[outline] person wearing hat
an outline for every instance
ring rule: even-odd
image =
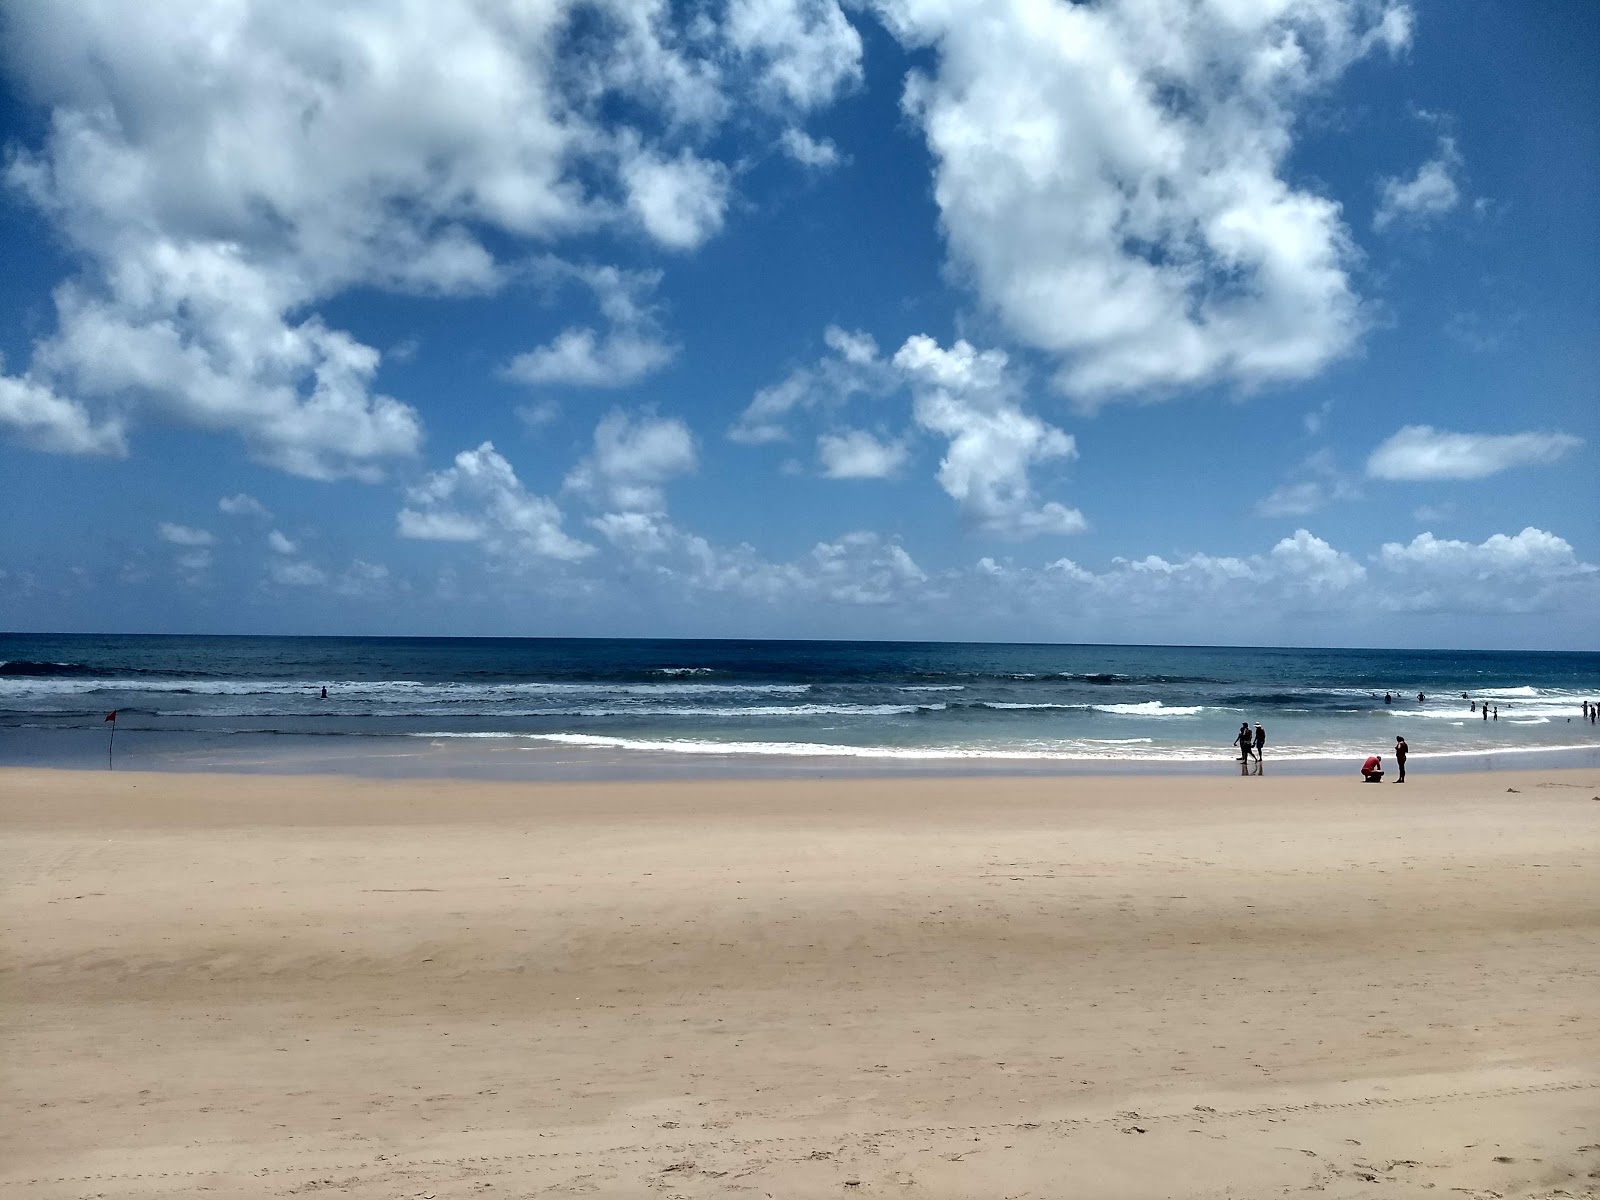
[[[1257,722],[1254,729],[1253,745],[1258,767],[1261,763],[1262,753],[1266,739],[1264,728],[1261,723]]]

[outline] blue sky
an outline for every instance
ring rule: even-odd
[[[1600,5],[1374,0],[726,0],[461,4],[61,1],[5,8],[0,199],[0,629],[93,631],[811,637],[1598,648],[1600,320]]]

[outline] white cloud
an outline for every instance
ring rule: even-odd
[[[590,289],[602,314],[612,323],[605,336],[588,327],[572,326],[561,332],[549,345],[515,356],[502,372],[509,378],[528,384],[613,388],[631,385],[671,362],[678,350],[661,335],[657,313],[649,298],[661,280],[660,272],[626,271],[610,266],[577,267],[554,260],[541,264],[541,270],[555,285],[575,281]]]
[[[672,159],[630,145],[619,172],[626,191],[628,205],[647,233],[666,247],[679,250],[693,250],[721,228],[728,200],[728,172],[721,164],[700,158],[685,149]]]
[[[1044,461],[1076,458],[1075,439],[1022,410],[1014,402],[1006,375],[1007,355],[994,349],[980,353],[964,341],[957,341],[948,352],[927,336],[909,338],[893,360],[911,382],[916,424],[950,440],[936,478],[977,531],[1011,539],[1079,532],[1088,526],[1082,514],[1055,501],[1037,504],[1029,479],[1029,467]]]
[[[866,479],[892,477],[903,467],[910,453],[903,442],[882,441],[864,430],[847,430],[840,433],[819,435],[818,452],[824,475],[835,479]]]
[[[293,555],[298,551],[295,543],[275,528],[268,535],[267,541],[270,548],[276,553],[283,555]]]
[[[201,547],[213,545],[216,538],[209,531],[170,522],[163,522],[157,525],[158,536],[163,540],[174,545],[190,547]]]
[[[1007,355],[1001,350],[979,351],[962,339],[946,350],[927,335],[914,335],[886,362],[871,336],[830,326],[824,335],[831,354],[757,394],[728,432],[731,439],[751,444],[787,439],[790,425],[802,412],[837,411],[857,395],[883,395],[910,388],[914,429],[946,438],[949,444],[936,475],[941,486],[956,502],[967,524],[978,533],[1012,539],[1079,532],[1088,526],[1082,514],[1055,501],[1037,502],[1028,474],[1035,464],[1077,457],[1074,438],[1021,409],[1019,385],[1009,376]],[[908,439],[886,440],[858,430],[828,430],[819,435],[818,448],[824,475],[834,478],[883,477],[894,473],[909,457]]]
[[[796,127],[785,130],[780,139],[780,145],[789,156],[801,165],[818,170],[827,170],[839,164],[841,157],[837,147],[831,139],[816,139]]]
[[[759,88],[769,101],[804,111],[826,105],[843,89],[862,80],[862,43],[859,35],[835,0],[730,0],[727,17],[728,40],[737,50],[759,62]]]
[[[664,485],[672,479],[696,470],[697,458],[693,439],[686,425],[679,419],[642,416],[636,420],[619,411],[612,411],[595,428],[592,453],[576,465],[566,479],[565,486],[597,506],[623,512],[659,512],[665,509]]]
[[[81,403],[58,396],[51,388],[26,377],[14,377],[0,374],[0,427],[12,427],[23,443],[40,450],[64,454],[126,456],[127,447],[122,421],[109,417],[98,425]],[[0,358],[0,372],[4,364]]]
[[[381,355],[319,317],[317,306],[353,286],[444,296],[494,291],[512,274],[491,248],[640,229],[662,247],[691,249],[720,229],[728,203],[729,169],[697,153],[727,111],[728,32],[675,12],[667,0],[561,0],[523,5],[411,4],[358,8],[302,0],[195,6],[69,1],[19,10],[7,22],[17,85],[51,110],[43,144],[15,155],[6,176],[49,216],[85,269],[57,292],[58,329],[37,344],[26,374],[0,378],[0,420],[40,448],[73,453],[122,453],[124,419],[149,417],[243,437],[257,460],[303,476],[376,478],[386,461],[416,453],[422,438],[417,412],[373,388]],[[632,325],[595,338],[586,357],[580,327],[529,370],[615,381],[657,366],[670,351],[651,329]],[[811,78],[804,49],[753,44],[775,80]],[[834,17],[816,4],[797,9],[806,46],[826,45]],[[571,17],[582,9],[593,36],[571,39]]]
[[[239,493],[232,496],[219,498],[218,510],[226,515],[239,516],[251,516],[269,520],[272,513],[258,500],[247,493]]]
[[[1582,438],[1559,432],[1530,432],[1506,435],[1453,433],[1421,425],[1404,427],[1377,447],[1367,459],[1367,474],[1375,478],[1399,481],[1478,480],[1515,467],[1547,464],[1557,460],[1583,444]]]
[[[1380,202],[1373,219],[1374,228],[1381,231],[1401,219],[1420,222],[1453,210],[1462,198],[1454,176],[1463,162],[1452,137],[1440,137],[1437,155],[1421,165],[1413,178],[1403,180],[1393,177],[1382,179],[1380,186]]]
[[[797,369],[779,383],[760,390],[728,431],[730,440],[752,445],[785,440],[790,436],[789,421],[796,413],[819,409],[835,409],[859,394],[884,394],[901,385],[898,370],[878,357],[876,341],[867,333],[828,326],[823,338],[831,353],[818,360],[814,367]]]
[[[1282,570],[1280,577],[1291,581],[1295,586],[1316,595],[1345,590],[1365,579],[1367,570],[1348,555],[1335,549],[1329,543],[1300,528],[1292,537],[1282,539],[1271,550],[1271,561]]]
[[[611,388],[631,385],[670,362],[675,353],[674,348],[657,339],[631,332],[613,332],[602,338],[591,328],[568,328],[549,345],[516,356],[506,368],[506,376],[522,383]]]
[[[1437,538],[1431,533],[1421,533],[1408,544],[1385,543],[1375,560],[1401,584],[1377,598],[1385,608],[1404,611],[1470,611],[1533,612],[1555,608],[1565,598],[1590,594],[1600,575],[1600,567],[1579,561],[1571,545],[1559,536],[1530,526],[1515,535],[1495,534],[1479,544]]]
[[[1167,387],[1221,381],[1251,383],[1308,377],[1352,348],[1363,320],[1347,273],[1355,255],[1337,203],[1285,180],[1297,109],[1359,58],[1380,45],[1395,49],[1409,38],[1409,17],[1381,0],[1276,0],[1272,3],[1112,0],[1096,5],[1004,0],[879,0],[886,22],[903,44],[936,51],[935,69],[910,76],[905,109],[921,125],[935,159],[935,194],[953,258],[1016,337],[1060,357],[1059,385],[1086,403]]]
[[[475,449],[459,453],[450,468],[434,473],[409,493],[410,506],[398,513],[397,524],[400,536],[418,539],[479,542],[492,553],[508,559],[545,558],[572,562],[592,555],[593,547],[564,533],[560,509],[551,500],[527,492],[509,462],[487,441]]]

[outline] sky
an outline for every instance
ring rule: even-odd
[[[514,0],[171,0],[5,0],[0,18],[0,629],[15,631],[823,638],[1600,649],[1600,5],[1574,0]]]

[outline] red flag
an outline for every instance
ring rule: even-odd
[[[105,716],[104,721],[115,723],[117,715],[117,710],[113,710]]]

